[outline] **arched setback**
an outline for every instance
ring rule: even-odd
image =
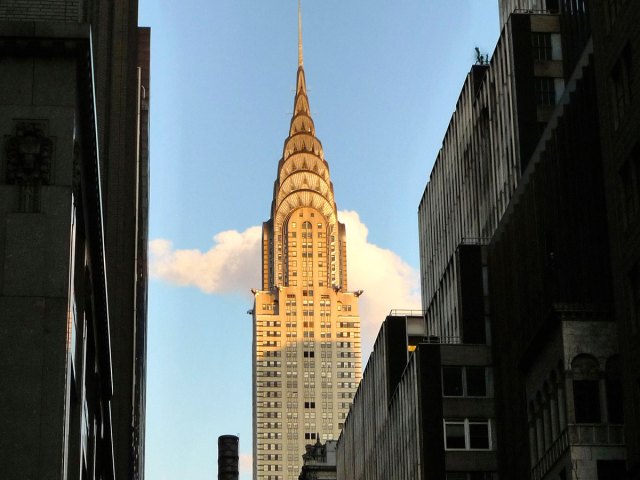
[[[298,171],[288,176],[282,183],[276,197],[276,206],[279,207],[284,199],[292,193],[302,190],[312,190],[324,197],[328,201],[330,205],[334,205],[333,198],[333,193],[330,186],[323,177],[308,171]]]
[[[320,176],[329,184],[331,184],[330,179],[329,168],[326,161],[308,152],[296,152],[287,158],[285,162],[284,159],[280,165],[276,187],[283,183],[288,176],[300,170],[312,172]]]
[[[284,286],[325,287],[338,285],[340,281],[340,254],[339,241],[337,233],[339,229],[334,215],[328,217],[319,210],[311,207],[302,207],[294,210],[284,221],[276,236],[277,240],[276,245],[277,257],[275,258],[276,284]]]
[[[283,152],[283,157],[286,161],[289,156],[299,152],[309,152],[323,159],[324,157],[322,146],[320,141],[310,133],[306,132],[296,133],[294,136],[288,138],[285,144]]]
[[[296,210],[302,208],[312,208],[321,212],[323,216],[327,217],[329,224],[333,225],[337,223],[337,217],[335,205],[322,195],[312,190],[307,189],[303,190],[298,190],[291,193],[284,198],[276,208],[274,213],[275,227],[274,231],[278,231],[284,224],[287,218]]]

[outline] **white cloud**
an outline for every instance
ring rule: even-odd
[[[257,288],[261,286],[260,272],[261,260],[261,227],[255,226],[241,232],[230,230],[219,233],[213,237],[213,245],[208,251],[175,249],[170,241],[163,239],[155,239],[150,242],[150,273],[152,277],[181,286],[194,286],[209,294],[248,293],[251,287]],[[420,309],[418,273],[393,251],[382,248],[368,241],[368,230],[356,211],[341,211],[338,218],[347,226],[348,281],[350,290],[365,290],[360,298],[363,362],[367,359],[382,322],[391,309]]]
[[[261,227],[255,226],[241,232],[230,230],[216,234],[213,238],[213,246],[206,252],[194,249],[185,250],[175,249],[170,241],[163,239],[155,239],[150,242],[150,276],[181,286],[194,286],[207,293],[220,294],[241,292],[248,294],[251,287],[260,287],[261,243]]]
[[[419,274],[398,255],[390,250],[382,248],[368,241],[368,230],[356,211],[341,211],[338,218],[346,225],[347,237],[348,280],[350,290],[364,290],[364,294],[360,297],[360,306],[363,364],[367,359],[379,330],[381,324],[391,309],[420,309]]]

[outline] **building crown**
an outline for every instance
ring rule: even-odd
[[[288,223],[293,213],[301,209],[309,208],[319,213],[325,219],[321,222],[326,228],[326,238],[329,242],[322,242],[325,248],[331,248],[330,242],[333,237],[336,244],[327,253],[328,261],[332,264],[331,275],[337,279],[326,283],[336,286],[346,286],[346,268],[341,260],[342,254],[338,238],[343,236],[344,227],[338,222],[337,211],[332,183],[330,179],[329,166],[325,160],[322,145],[315,133],[315,128],[310,109],[303,62],[302,25],[302,17],[299,1],[298,10],[298,62],[296,86],[293,111],[288,136],[284,143],[282,157],[279,162],[277,178],[274,183],[273,198],[271,209],[272,239],[274,251],[269,260],[270,277],[269,286],[273,287],[279,284],[278,278],[282,278],[284,283],[287,276],[286,254],[278,255],[274,252],[284,252],[287,248],[288,240],[287,233]]]

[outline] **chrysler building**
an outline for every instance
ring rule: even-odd
[[[338,221],[333,187],[321,144],[316,135],[310,111],[303,64],[300,5],[298,11],[298,69],[293,113],[274,185],[270,219],[263,224],[262,243],[262,290],[254,290],[255,300],[253,311],[253,479],[258,480],[298,480],[306,444],[338,438],[361,376],[360,320],[358,310],[358,297],[362,292],[349,292],[347,286],[347,251],[345,226]]]

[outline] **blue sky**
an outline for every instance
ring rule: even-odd
[[[150,480],[198,480],[217,478],[217,436],[224,434],[239,434],[244,463],[251,453],[251,317],[245,312],[253,306],[249,288],[259,286],[259,224],[268,219],[276,169],[290,122],[297,66],[297,2],[293,0],[140,0],[140,24],[152,27],[151,106],[151,210],[150,234],[153,255],[149,307],[146,474]],[[497,0],[370,0],[303,0],[304,58],[312,115],[330,167],[338,207],[348,228],[349,288],[363,290],[363,348],[370,344],[388,309],[416,306],[418,267],[417,207],[465,77],[474,60],[474,46],[491,53],[499,34]],[[245,469],[242,480],[251,478]]]

